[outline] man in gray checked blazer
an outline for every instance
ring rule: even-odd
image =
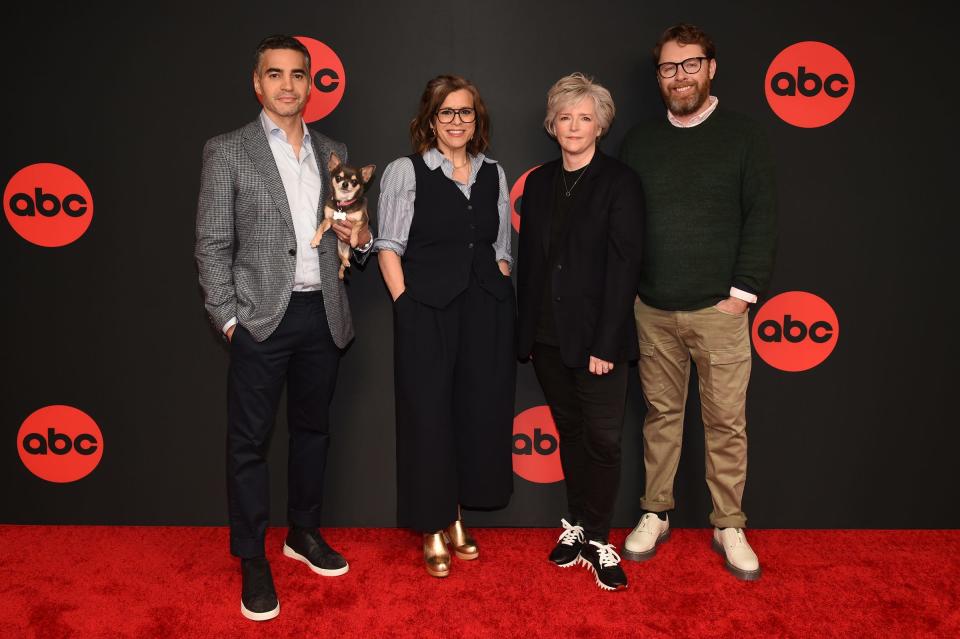
[[[338,576],[348,571],[348,562],[325,542],[319,532],[325,464],[329,440],[329,411],[341,352],[354,336],[347,295],[338,273],[337,238],[350,242],[351,223],[338,221],[316,249],[310,247],[331,184],[327,164],[332,152],[346,161],[347,147],[308,128],[301,117],[312,85],[309,51],[297,40],[288,36],[272,36],[259,43],[253,81],[264,108],[259,118],[241,129],[210,139],[204,148],[195,253],[207,311],[213,324],[229,341],[227,470],[231,553],[241,558],[241,613],[249,619],[263,621],[279,615],[279,602],[263,548],[269,516],[266,450],[284,382],[287,386],[289,442],[288,471],[288,515],[290,527],[283,550],[285,556],[301,561],[321,576]],[[369,229],[362,228],[354,259],[364,262],[373,239]]]

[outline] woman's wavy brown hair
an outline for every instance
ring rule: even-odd
[[[489,115],[478,90],[471,82],[459,76],[451,75],[441,75],[429,80],[421,97],[417,116],[410,122],[410,133],[412,146],[416,153],[420,153],[437,146],[437,138],[431,124],[436,112],[450,93],[463,89],[469,91],[473,98],[476,113],[474,135],[467,144],[467,152],[474,156],[485,151],[489,144]]]

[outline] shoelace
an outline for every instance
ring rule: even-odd
[[[727,543],[728,547],[732,548],[740,546],[746,546],[747,544],[742,528],[736,528],[736,540],[732,543]]]
[[[637,526],[638,531],[646,531],[649,523],[650,523],[655,519],[659,519],[656,514],[651,513],[647,513],[642,517],[638,527]]]
[[[572,546],[576,542],[584,543],[584,531],[582,527],[578,525],[572,525],[562,518],[561,521],[564,531],[558,538],[558,542],[568,546]]]
[[[621,560],[613,544],[601,544],[592,540],[588,543],[597,547],[598,551],[598,558],[601,568],[605,568],[615,566],[619,564]]]

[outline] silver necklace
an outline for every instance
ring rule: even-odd
[[[570,198],[572,191],[583,176],[587,171],[589,167],[589,163],[581,172],[576,179],[572,185],[568,187],[567,182],[565,176],[565,171],[561,166],[561,176],[563,180],[565,191],[565,196]]]

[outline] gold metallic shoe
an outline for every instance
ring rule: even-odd
[[[478,546],[463,524],[459,518],[445,530],[444,536],[453,546],[456,556],[463,560],[472,560],[477,558],[479,554]]]
[[[434,533],[427,533],[423,535],[423,550],[426,570],[431,575],[435,577],[445,577],[449,574],[451,562],[445,539],[445,534],[441,531]]]

